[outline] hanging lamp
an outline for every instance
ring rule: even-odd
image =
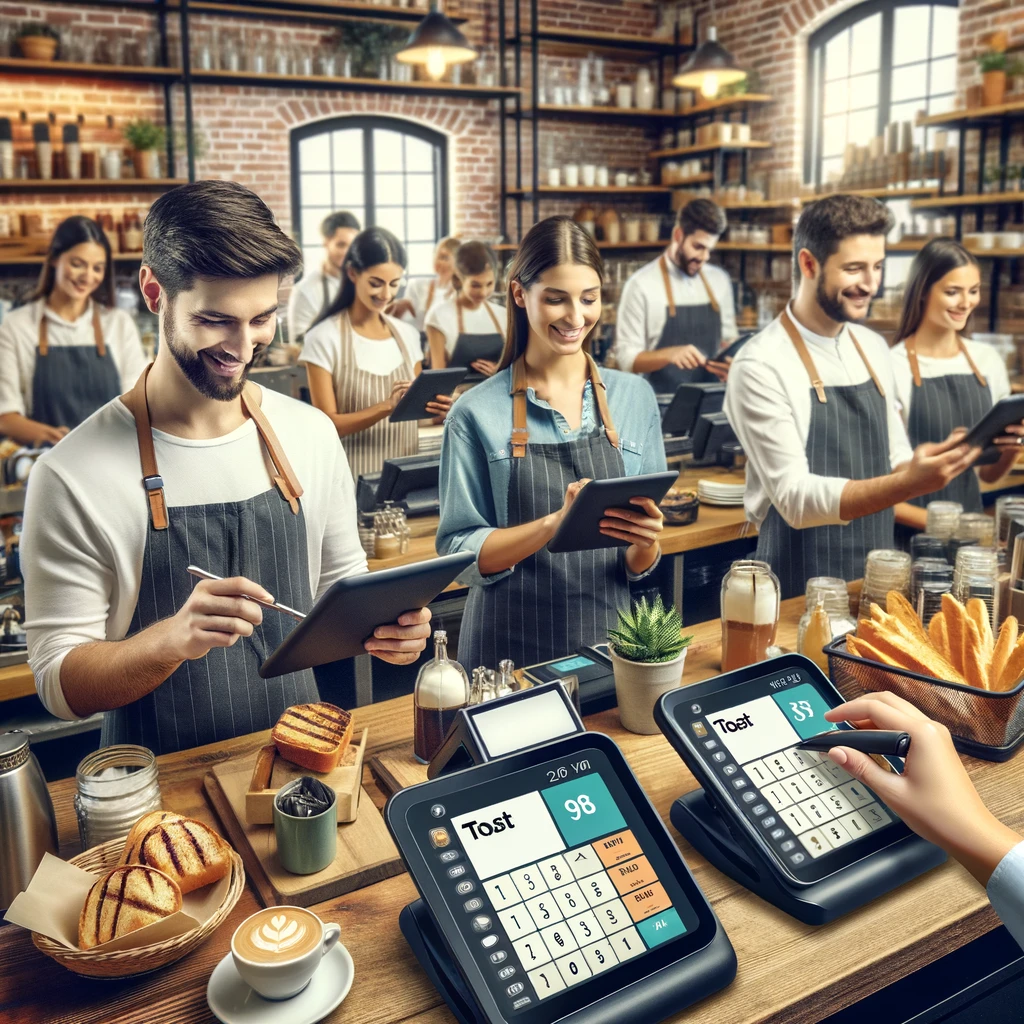
[[[708,27],[706,40],[691,54],[687,62],[679,68],[672,80],[673,87],[698,91],[707,99],[714,99],[721,87],[738,83],[746,79],[747,72],[738,67],[731,54],[717,40],[717,29],[713,24]],[[712,6],[711,19],[715,15]]]
[[[441,78],[449,65],[464,63],[475,60],[478,54],[455,24],[440,10],[436,8],[429,12],[419,24],[404,47],[395,54],[395,59],[403,63],[423,66],[431,79],[436,80]]]

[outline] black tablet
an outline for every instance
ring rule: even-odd
[[[426,408],[427,404],[434,401],[437,395],[451,395],[466,375],[467,369],[463,366],[457,364],[445,369],[435,370],[423,370],[413,381],[390,415],[389,421],[398,422],[431,418],[433,414],[429,413]]]
[[[725,349],[710,358],[710,361],[719,362],[724,362],[728,359],[734,359],[742,348],[754,335],[751,333],[740,337],[733,342]]]
[[[991,443],[997,437],[1004,435],[1007,426],[1024,420],[1024,395],[1012,395],[997,402],[982,419],[971,428],[964,439],[964,443],[985,449],[982,458],[994,462],[993,456],[998,456],[1000,450]]]
[[[722,817],[757,852],[757,859],[788,883],[809,885],[912,835],[910,829],[868,788],[821,753],[798,749],[800,741],[837,726],[824,720],[824,712],[843,703],[843,697],[811,661],[792,653],[671,692],[656,704],[655,719]],[[902,767],[898,758],[885,758],[895,771]]]
[[[460,335],[454,350],[448,360],[449,365],[456,366],[471,367],[472,362],[479,360],[485,360],[496,363],[499,361],[504,347],[504,340],[499,333],[472,335],[466,334]]]
[[[562,521],[555,535],[548,544],[548,550],[554,553],[588,550],[619,546],[628,546],[626,542],[605,535],[600,532],[600,520],[604,518],[606,509],[613,508],[635,509],[629,502],[633,497],[648,497],[659,503],[678,478],[678,472],[670,471],[645,475],[590,481],[580,492]]]
[[[363,645],[377,626],[395,622],[402,613],[426,606],[475,560],[473,552],[461,552],[410,565],[363,574],[338,581],[324,594],[309,613],[260,667],[260,677],[268,678],[313,667],[365,653]]]

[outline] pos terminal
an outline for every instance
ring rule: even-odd
[[[681,796],[670,811],[673,824],[712,864],[750,890],[806,924],[823,924],[855,909],[945,861],[945,852],[913,833],[877,795],[820,752],[800,745],[834,726],[823,718],[826,711],[843,703],[843,697],[814,663],[799,654],[789,654],[666,693],[655,706],[655,719],[702,788]],[[879,758],[893,771],[901,771],[902,761],[896,757]]]
[[[547,1024],[556,1020],[578,1024],[653,1024],[732,982],[737,964],[730,942],[616,744],[605,735],[584,731],[561,684],[552,683],[489,702],[470,712],[473,723],[463,722],[463,749],[477,763],[394,794],[385,807],[385,818],[421,898],[401,911],[400,927],[419,961],[461,1024]],[[509,741],[513,722],[518,736]]]

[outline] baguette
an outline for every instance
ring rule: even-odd
[[[149,830],[159,824],[177,820],[182,820],[183,816],[171,811],[160,810],[147,813],[136,821],[127,835],[124,849],[118,864],[124,865],[136,862],[137,858],[138,847]]]
[[[993,654],[989,678],[989,688],[993,690],[999,689],[1000,680],[1006,664],[1018,641],[1018,622],[1014,616],[1007,616],[1000,629]]]
[[[848,652],[860,657],[894,667],[901,668],[902,666],[897,660],[878,650],[862,638],[849,634],[846,639],[846,647]]]
[[[976,625],[979,631],[979,637],[981,645],[982,656],[986,662],[990,661],[994,647],[994,637],[992,631],[990,614],[984,602],[978,598],[973,598],[967,601],[966,609],[967,615]]]
[[[948,681],[963,682],[962,675],[940,654],[928,645],[922,645],[908,638],[901,632],[885,632],[872,622],[862,621],[859,628],[865,640],[880,652],[894,659],[899,666],[919,674]]]
[[[170,878],[154,868],[137,865],[120,865],[113,868],[95,882],[89,892],[79,918],[78,939],[79,948],[85,950],[130,933],[179,911],[183,905],[181,888]]]
[[[951,661],[949,641],[945,616],[940,610],[933,616],[929,625],[929,638],[933,647],[947,659]]]
[[[963,605],[950,594],[946,593],[942,595],[942,610],[945,618],[950,651],[950,661],[958,673],[962,674],[966,631],[966,611]]]
[[[993,688],[1003,692],[1013,689],[1024,674],[1024,638],[1020,638],[1006,662],[997,685]]]
[[[929,637],[916,612],[908,599],[900,591],[888,591],[886,598],[886,609],[889,615],[896,619],[903,628],[908,633],[920,643],[926,644],[930,643]]]
[[[973,617],[969,615],[965,621],[964,674],[967,684],[982,689],[989,689],[989,676],[988,667],[990,663],[985,651],[981,630]]]
[[[230,869],[230,847],[215,831],[204,823],[190,818],[158,824],[146,833],[136,847],[134,862],[160,870],[176,883],[184,895],[212,883],[227,875]]]
[[[294,706],[285,710],[271,731],[271,737],[282,757],[301,767],[314,772],[327,773],[338,767],[352,737],[354,725],[353,715],[331,703],[319,702]]]

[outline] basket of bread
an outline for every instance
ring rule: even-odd
[[[245,877],[242,859],[218,833],[206,823],[167,811],[156,811],[139,818],[125,840],[113,840],[92,848],[66,862],[47,853],[26,890],[15,899],[6,919],[31,929],[33,942],[40,951],[77,974],[102,978],[122,978],[150,972],[184,957],[208,938],[226,918],[243,892]]]
[[[825,647],[832,681],[847,700],[869,691],[889,690],[915,704],[925,714],[948,727],[958,749],[973,756],[998,761],[1009,759],[1024,739],[1024,639],[1016,619],[1009,615],[994,635],[987,606],[976,598],[964,605],[948,594],[942,596],[942,609],[924,626],[909,601],[900,592],[890,591],[887,596],[885,610],[872,603],[870,617],[861,619],[856,631]]]

